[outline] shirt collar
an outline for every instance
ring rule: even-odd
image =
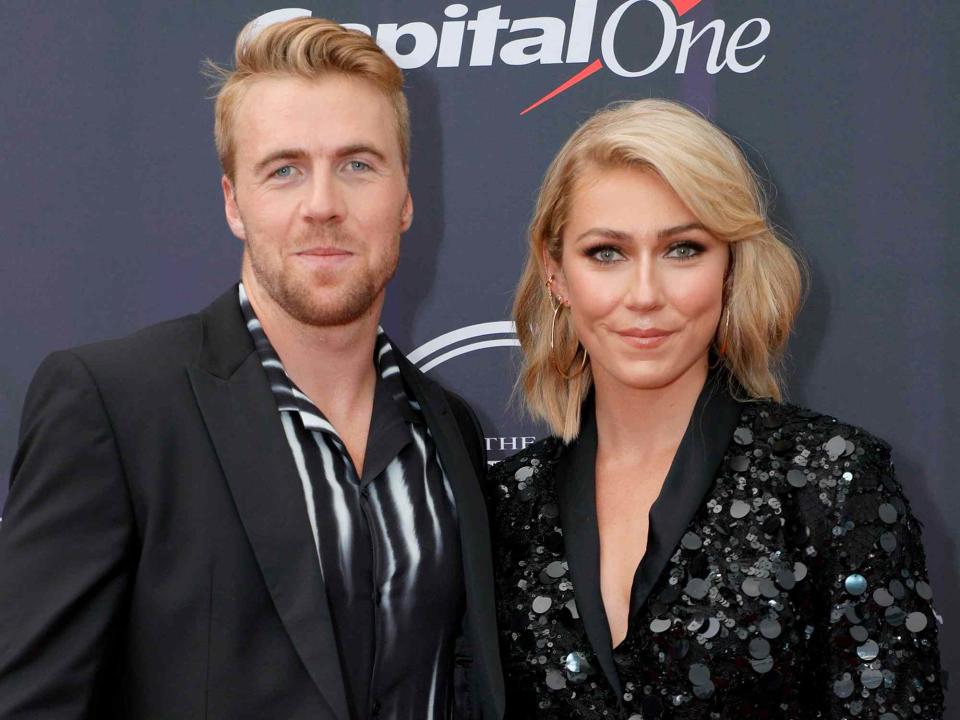
[[[287,374],[280,359],[266,335],[241,282],[238,287],[238,292],[240,307],[262,365],[266,373],[279,411],[299,413],[307,429],[330,433],[339,439],[337,432],[321,411]],[[396,360],[395,351],[382,327],[378,326],[373,358],[377,374],[375,400],[392,399],[392,405],[406,421],[426,424],[418,404],[406,391]]]

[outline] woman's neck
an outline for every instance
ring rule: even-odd
[[[708,373],[708,359],[704,357],[668,385],[652,389],[629,387],[604,372],[595,373],[595,406],[598,440],[598,456],[622,462],[641,462],[645,459],[668,452],[672,455],[678,446],[685,432]]]

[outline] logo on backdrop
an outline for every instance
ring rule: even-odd
[[[680,19],[698,5],[702,0],[627,0],[618,6],[603,24],[597,22],[598,0],[573,0],[569,13],[561,17],[545,16],[504,18],[502,4],[473,11],[466,4],[456,3],[445,6],[442,19],[379,23],[375,26],[348,22],[343,24],[376,37],[378,44],[404,69],[415,69],[432,63],[441,68],[492,66],[496,62],[512,66],[524,66],[532,64],[587,64],[577,74],[521,111],[522,116],[605,68],[621,77],[636,79],[666,68],[680,75],[687,70],[691,49],[698,43],[710,43],[705,69],[710,75],[726,70],[741,74],[755,71],[767,58],[759,48],[770,36],[771,24],[766,18],[754,17],[730,29],[722,18],[699,24],[695,19],[681,24]],[[622,63],[616,45],[630,41],[621,30],[625,16],[650,5],[658,11],[662,32],[659,47],[650,47],[644,59],[629,67]],[[311,10],[286,8],[263,15],[255,21],[259,27],[290,18],[313,15]],[[496,52],[501,38],[506,40]]]
[[[520,343],[516,336],[515,325],[512,321],[498,321],[467,326],[444,334],[423,344],[407,355],[408,359],[422,371],[426,373],[443,363],[464,354],[481,350],[503,347],[519,347]]]
[[[444,334],[423,344],[408,354],[408,359],[422,371],[426,373],[452,359],[469,353],[499,348],[520,347],[514,323],[509,321],[498,321],[467,326]],[[536,441],[536,436],[524,435],[522,436],[493,436],[485,438],[486,449],[490,458],[489,464],[493,464],[502,457],[524,449]]]

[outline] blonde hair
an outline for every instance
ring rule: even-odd
[[[247,89],[256,78],[267,76],[293,76],[311,80],[337,74],[368,81],[380,90],[392,104],[395,113],[402,161],[406,169],[409,163],[410,126],[408,105],[403,90],[403,73],[369,35],[321,18],[298,18],[273,24],[258,30],[255,20],[247,24],[237,37],[234,69],[224,68],[209,60],[205,64],[205,73],[214,79],[219,88],[216,94],[214,136],[220,163],[227,178],[234,179],[235,144],[233,132],[237,112]]]
[[[554,308],[545,285],[548,276],[543,257],[544,250],[559,264],[562,252],[563,235],[576,182],[590,170],[618,167],[654,171],[671,187],[712,236],[730,245],[731,260],[725,284],[725,305],[716,340],[736,394],[746,393],[748,399],[781,398],[778,368],[803,294],[803,272],[799,259],[774,230],[767,216],[766,200],[756,176],[736,144],[717,127],[692,110],[671,101],[652,99],[621,104],[598,112],[573,134],[551,163],[543,182],[529,232],[529,255],[518,286],[513,311],[524,360],[518,383],[532,415],[547,422],[555,434],[569,442],[579,434],[581,406],[593,383],[589,360],[584,371],[567,380],[562,373],[576,372],[583,356],[568,311],[556,318],[555,350],[550,349]],[[574,358],[570,368],[558,367],[554,353],[561,358]]]

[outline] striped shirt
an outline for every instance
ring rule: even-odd
[[[381,327],[378,331],[374,356],[377,378],[363,470],[359,476],[337,430],[285,372],[240,284],[239,303],[275,398],[282,423],[299,475],[333,622],[351,718],[384,718],[400,720],[445,720],[453,716],[454,643],[460,631],[465,602],[455,502],[420,407],[407,392],[394,357],[394,351]]]

